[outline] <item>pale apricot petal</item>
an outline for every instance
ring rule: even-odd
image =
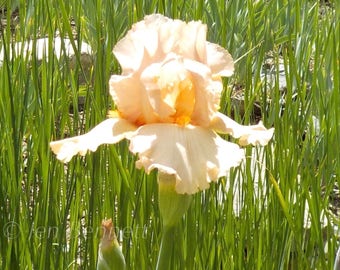
[[[159,116],[160,122],[177,122],[178,119],[187,119],[187,122],[190,122],[191,115],[195,104],[195,91],[190,72],[185,67],[182,56],[181,58],[175,54],[169,54],[162,63],[156,63],[149,66],[142,72],[141,77],[147,93],[151,105],[155,113]]]
[[[154,14],[145,17],[143,21],[136,23],[123,39],[116,45],[114,52],[123,69],[123,76],[112,76],[110,82],[110,92],[122,117],[138,125],[161,122],[185,124],[189,123],[200,126],[208,127],[213,116],[219,109],[220,98],[223,87],[220,76],[230,76],[233,72],[233,62],[229,53],[220,46],[206,41],[207,26],[198,21],[184,22],[180,20],[173,20],[158,14]]]
[[[207,59],[207,51],[206,46],[207,42],[206,39],[207,29],[207,25],[205,25],[200,22],[199,21],[200,26],[199,24],[198,30],[196,36],[196,44],[197,60],[203,63],[205,63]]]
[[[129,138],[136,129],[137,127],[131,124],[127,121],[123,119],[117,118],[111,118],[102,122],[86,134],[78,136],[57,141],[50,142],[50,146],[52,150],[57,156],[58,159],[64,162],[69,162],[74,155],[79,154],[84,156],[88,150],[92,151],[96,151],[99,145],[104,144],[112,144],[116,143],[125,138]]]
[[[207,26],[203,24],[199,21],[191,21],[183,26],[181,30],[181,37],[179,41],[179,49],[178,53],[184,57],[198,61],[204,61],[206,56],[205,49],[206,51],[206,36]]]
[[[171,52],[175,53],[186,58],[190,58],[199,61],[205,62],[206,58],[205,46],[207,26],[203,24],[199,21],[193,21],[186,23],[180,20],[172,20],[161,15],[158,14],[154,15],[146,16],[145,20],[153,20],[158,27],[159,41],[159,45],[165,55]]]
[[[143,60],[144,54],[144,49],[134,38],[129,31],[128,34],[116,44],[113,50],[113,52],[115,56],[119,62],[122,68],[123,73],[121,74],[126,75],[135,71],[139,69]]]
[[[186,23],[180,20],[173,20],[159,14],[153,14],[146,17],[141,21],[134,24],[123,39],[118,42],[114,48],[113,52],[121,65],[123,70],[122,74],[125,75],[136,71],[141,70],[151,62],[160,62],[168,53],[172,52],[187,58],[189,58],[206,63],[206,36],[207,26],[198,21],[193,21]]]
[[[180,52],[179,51],[179,44],[181,43],[177,42],[181,39],[182,33],[181,29],[185,26],[185,22],[178,20],[173,20],[168,19],[167,23],[161,24],[159,26],[159,39],[160,43],[159,45],[162,52],[166,55],[171,52],[176,53]]]
[[[110,89],[110,93],[117,107],[119,112],[121,113],[121,117],[137,125],[141,125],[146,123],[155,122],[157,119],[150,104],[145,88],[141,81],[133,75],[129,76],[112,75],[109,82]]]
[[[206,46],[207,56],[207,64],[211,69],[212,73],[220,76],[224,76],[228,77],[232,75],[234,71],[234,65],[233,60],[231,56],[227,50],[220,46],[219,45],[208,42],[207,42]]]
[[[221,113],[216,113],[211,122],[210,127],[212,129],[219,133],[229,134],[235,138],[239,138],[239,144],[244,146],[249,144],[256,145],[267,145],[269,141],[273,136],[274,128],[266,129],[260,121],[257,125],[244,126],[239,124],[230,118]]]
[[[174,93],[177,91],[166,91],[169,89],[169,85],[173,86],[180,78],[175,74],[182,74],[183,71],[185,71],[181,65],[177,66],[177,61],[173,66],[174,66],[169,74],[164,71],[163,63],[155,63],[150,65],[143,71],[141,75],[141,79],[145,87],[146,91],[150,104],[152,108],[162,121],[166,122],[170,122],[170,115],[174,115],[175,111],[174,105],[175,101],[171,96],[175,96],[179,93]]]
[[[113,52],[120,64],[122,68],[122,75],[126,75],[140,70],[150,63],[152,57],[152,62],[155,62],[163,57],[163,55],[156,56],[159,46],[159,37],[158,30],[162,21],[170,20],[162,15],[162,17],[155,15],[149,15],[151,16],[146,16],[144,20],[136,23],[132,26],[131,30],[129,30],[125,37],[119,41],[114,48]]]
[[[219,108],[220,98],[221,93],[223,89],[223,85],[220,78],[212,78],[210,69],[205,65],[199,62],[187,59],[185,58],[183,62],[186,69],[191,72],[192,78],[192,82],[194,83],[195,93],[195,104],[194,109],[192,115],[192,119],[191,124],[197,125],[205,127],[209,126],[211,119],[216,112]]]
[[[159,43],[161,40],[159,36],[159,28],[164,24],[171,24],[172,20],[159,14],[154,14],[145,17],[142,21],[135,23],[123,39],[119,40],[114,48],[113,52],[122,67],[123,72],[121,73],[124,75],[141,70],[151,62],[156,62],[161,60],[164,56],[159,47]]]
[[[139,22],[134,26],[134,30],[140,32],[140,34],[144,36],[143,44],[145,48],[149,55],[149,56],[157,58],[156,53],[157,53],[162,55],[158,55],[159,59],[167,53],[162,52],[161,48],[163,40],[160,36],[162,31],[160,30],[163,25],[169,25],[174,26],[174,21],[160,14],[150,14],[152,15],[145,16],[143,21]],[[176,28],[172,30],[176,32]]]
[[[130,139],[130,151],[139,154],[139,159],[136,163],[137,168],[144,168],[147,173],[154,169],[157,169],[168,174],[172,174],[176,176],[176,192],[183,194],[185,193],[192,194],[208,188],[211,181],[216,181],[219,177],[224,176],[231,167],[238,166],[240,162],[244,159],[244,152],[238,145],[225,141],[211,130],[200,127],[189,125],[184,127],[172,124],[150,124],[139,128],[134,135]]]

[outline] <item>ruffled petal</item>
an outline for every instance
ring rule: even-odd
[[[83,156],[87,153],[88,150],[92,151],[96,151],[99,145],[104,144],[112,144],[116,143],[125,138],[129,138],[136,129],[136,126],[132,125],[127,121],[123,119],[115,118],[111,118],[102,122],[86,134],[62,140],[50,142],[50,146],[53,152],[57,155],[57,159],[58,159],[64,162],[69,162],[74,155],[79,154]]]
[[[192,78],[192,82],[194,83],[195,93],[195,104],[194,109],[192,115],[192,124],[204,127],[208,127],[210,123],[211,119],[215,114],[219,108],[220,98],[221,93],[223,89],[223,85],[220,78],[212,78],[211,70],[205,65],[199,62],[187,59],[184,59],[184,65],[187,70],[191,72]]]
[[[168,18],[159,14],[154,14],[145,17],[142,21],[135,23],[123,39],[119,40],[114,48],[113,52],[122,67],[122,74],[125,75],[135,72],[142,69],[151,62],[156,62],[164,57],[164,55],[159,47],[159,43],[161,40],[159,37],[159,29],[161,25],[167,24],[173,21]]]
[[[213,74],[221,76],[226,76],[228,77],[232,75],[234,71],[234,63],[232,58],[228,51],[219,45],[208,42],[206,43],[207,59],[207,65],[210,67]]]
[[[150,102],[143,84],[139,79],[131,75],[129,76],[112,75],[109,82],[110,89],[110,93],[121,115],[121,117],[137,125],[141,125],[143,124],[157,121],[157,117],[155,116],[154,111],[150,104]]]
[[[141,21],[134,24],[123,39],[118,42],[114,48],[113,52],[122,67],[123,73],[121,74],[126,75],[141,70],[151,62],[159,62],[164,56],[160,42],[163,42],[160,36],[159,29],[164,25],[169,25],[172,30],[174,21],[166,17],[159,14],[153,14],[148,16],[147,16]]]
[[[136,163],[137,168],[144,168],[147,173],[156,168],[164,173],[171,174],[176,176],[176,191],[181,194],[187,193],[190,194],[209,188],[210,181],[215,181],[220,177],[225,175],[230,168],[238,165],[244,158],[244,151],[236,144],[225,141],[211,130],[189,125],[184,127],[172,124],[150,124],[139,128],[134,135],[130,139],[130,151],[139,154],[139,159]]]
[[[220,76],[230,76],[234,71],[233,61],[228,51],[218,45],[206,41],[207,26],[200,21],[185,22],[180,20],[172,20],[160,14],[152,14],[133,25],[124,38],[118,42],[114,49],[114,53],[123,68],[122,76],[112,76],[110,82],[110,92],[123,118],[137,125],[156,123],[172,123],[185,124],[190,123],[197,126],[208,127],[213,116],[219,109],[220,98],[223,87]]]
[[[146,89],[146,93],[148,97],[151,106],[154,111],[159,117],[161,122],[172,122],[171,117],[173,115],[176,113],[175,105],[177,97],[181,91],[180,86],[181,81],[185,80],[188,72],[184,69],[183,65],[180,60],[173,54],[169,54],[163,63],[158,63],[152,64],[145,69],[141,75],[141,79]],[[168,91],[170,87],[172,91]]]
[[[179,49],[178,53],[184,57],[187,58],[193,59],[197,61],[204,61],[206,57],[206,38],[207,26],[203,24],[199,21],[192,21],[184,25],[181,29],[179,44]]]
[[[194,109],[196,96],[193,77],[190,71],[186,68],[184,59],[175,54],[170,53],[162,63],[153,64],[146,68],[141,75],[141,79],[145,86],[150,103],[156,115],[159,116],[159,122],[164,123],[189,123]],[[208,70],[208,68],[196,61],[196,63]]]
[[[132,34],[131,29],[125,37],[118,42],[114,47],[113,52],[115,56],[119,62],[122,68],[122,75],[126,75],[135,71],[139,69],[143,60],[144,54],[144,49]]]
[[[144,21],[147,23],[147,27],[152,27],[157,30],[159,38],[159,53],[161,52],[165,55],[171,52],[175,53],[186,58],[190,58],[199,61],[205,61],[206,57],[206,50],[205,46],[206,38],[207,26],[203,24],[199,21],[192,21],[187,23],[183,21],[179,20],[173,20],[163,16],[159,14],[154,14],[145,17]]]
[[[219,133],[229,134],[235,138],[239,138],[239,144],[243,146],[251,144],[254,145],[267,145],[269,141],[272,137],[274,132],[274,128],[266,129],[260,121],[257,125],[244,126],[239,124],[230,118],[221,113],[216,113],[212,120],[209,127]]]
[[[168,53],[173,52],[183,57],[206,63],[206,38],[207,26],[199,21],[192,21],[188,23],[180,20],[172,20],[160,14],[153,14],[147,16],[141,21],[134,24],[123,39],[120,40],[116,45],[113,52],[122,67],[123,76],[143,69],[152,62],[157,62],[162,61]]]

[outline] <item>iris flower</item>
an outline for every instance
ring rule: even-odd
[[[144,168],[147,173],[154,169],[176,177],[175,191],[180,194],[191,194],[209,188],[210,183],[225,175],[231,167],[238,166],[245,157],[244,150],[237,145],[221,138],[218,134],[229,134],[238,140],[239,145],[266,145],[273,135],[274,128],[266,129],[262,124],[243,126],[218,111],[223,84],[220,77],[233,75],[234,66],[233,60],[228,51],[218,45],[206,41],[207,26],[199,21],[184,22],[180,20],[173,20],[159,14],[147,15],[142,21],[133,25],[131,30],[115,46],[113,52],[122,67],[122,75],[113,75],[109,82],[110,92],[117,109],[109,113],[109,117],[86,134],[50,143],[52,150],[60,161],[67,162],[76,154],[84,155],[89,151],[94,151],[102,144],[114,144],[125,138],[130,141],[129,150],[138,155],[137,168]]]

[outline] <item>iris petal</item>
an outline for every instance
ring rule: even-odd
[[[128,76],[112,75],[109,82],[110,88],[110,93],[122,117],[123,118],[137,125],[141,125],[146,123],[158,121],[155,115],[146,92],[144,86],[139,79],[133,76]]]
[[[136,131],[136,126],[132,125],[124,119],[116,118],[111,118],[102,122],[86,134],[74,137],[52,142],[50,144],[52,151],[56,154],[58,159],[64,162],[69,162],[74,155],[79,154],[84,156],[88,150],[92,151],[96,151],[99,145],[104,144],[112,144],[116,143],[125,138],[129,138],[132,134],[135,129]]]
[[[213,131],[199,127],[190,125],[184,127],[172,124],[151,124],[140,127],[131,139],[130,151],[139,154],[139,159],[135,165],[139,168],[144,168],[148,174],[152,169],[157,169],[165,173],[175,175],[176,177],[176,191],[182,194],[186,193],[191,194],[209,188],[210,182],[215,181],[220,177],[225,175],[230,168],[238,165],[244,158],[244,152],[238,145],[226,141],[221,138]]]
[[[221,113],[216,113],[212,120],[209,127],[219,133],[229,134],[235,138],[239,138],[239,145],[248,145],[250,144],[255,145],[267,145],[269,141],[273,136],[274,128],[266,129],[260,121],[257,125],[244,126],[239,124],[230,118]]]
[[[228,77],[232,75],[234,70],[234,65],[233,60],[230,54],[222,47],[216,44],[211,43],[207,42],[206,48],[207,54],[207,65],[210,67],[213,74],[221,76],[226,76]]]

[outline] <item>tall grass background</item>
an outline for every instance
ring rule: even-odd
[[[226,47],[235,59],[235,76],[224,81],[225,88],[221,101],[221,111],[246,124],[252,123],[255,105],[261,107],[261,118],[266,127],[275,127],[275,137],[265,149],[246,149],[248,157],[242,166],[231,171],[229,177],[221,179],[208,190],[197,194],[174,237],[178,238],[171,269],[331,269],[338,244],[338,218],[331,204],[339,203],[339,195],[334,191],[340,176],[340,152],[339,11],[336,1],[222,1],[216,0],[132,1],[77,1],[26,1],[1,1],[1,47],[4,57],[0,72],[0,269],[95,269],[101,229],[101,219],[112,217],[129,269],[155,269],[160,244],[161,226],[158,205],[156,172],[148,175],[133,166],[136,158],[128,152],[128,142],[103,147],[85,157],[77,157],[65,165],[56,160],[49,148],[49,141],[84,133],[104,119],[108,110],[114,106],[108,94],[108,81],[111,74],[119,74],[121,68],[111,52],[115,43],[124,36],[133,23],[152,13],[158,13],[185,20],[201,20],[208,25],[208,40]],[[57,36],[70,39],[75,50],[83,41],[90,44],[93,50],[93,57],[89,68],[81,64],[81,56],[78,52],[73,62],[67,57],[58,58],[51,53],[40,61],[36,61],[35,52],[9,57],[12,43],[45,37],[49,37],[48,47],[53,48],[52,39]],[[237,107],[233,101],[236,91],[240,92],[244,101]],[[286,85],[283,90],[279,82],[282,76]],[[254,151],[258,153],[254,162],[250,157]],[[235,201],[239,210],[235,211]],[[83,97],[86,103],[80,104]]]

